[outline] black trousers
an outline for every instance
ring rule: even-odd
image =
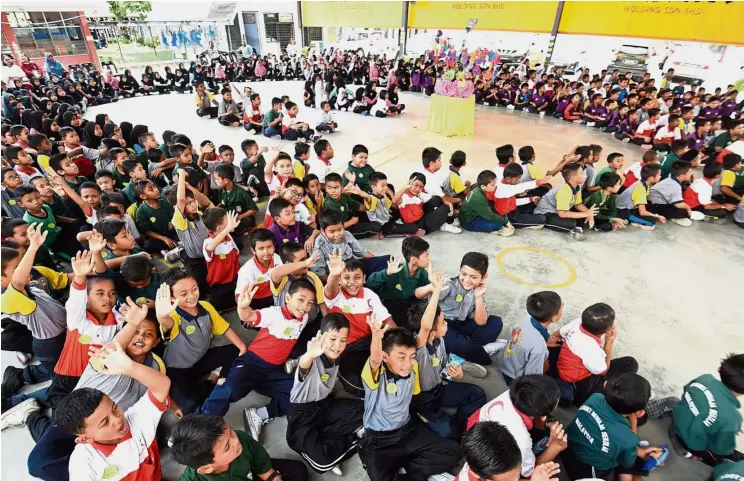
[[[214,284],[209,286],[209,295],[208,297],[209,301],[217,311],[222,311],[234,308],[236,307],[235,289],[236,289],[236,278],[230,282],[221,284]]]
[[[719,464],[727,461],[738,462],[744,461],[744,454],[736,450],[729,454],[723,455],[715,454],[708,450],[702,451],[698,451],[690,449],[677,433],[677,439],[684,449],[700,459],[704,463],[712,467],[715,467]]]
[[[550,229],[561,232],[569,232],[573,230],[577,227],[584,227],[586,224],[585,219],[580,219],[562,218],[556,213],[545,214],[546,219],[545,226]]]
[[[165,242],[159,239],[152,238],[146,237],[143,245],[143,249],[147,252],[153,254],[160,254],[163,250],[167,251],[171,249]],[[172,229],[163,235],[167,236],[177,242],[179,241],[178,237],[174,229]]]
[[[545,215],[538,214],[534,214],[534,210],[536,206],[534,203],[530,202],[530,203],[518,206],[515,210],[509,213],[507,217],[512,225],[516,228],[523,228],[532,226],[543,225],[546,223],[547,219]]]
[[[284,139],[291,141],[295,141],[301,138],[305,140],[308,140],[312,138],[314,134],[314,129],[301,130],[297,130],[289,128],[284,134]]]
[[[649,203],[646,208],[650,212],[656,214],[661,215],[669,219],[674,219],[689,218],[687,210],[678,208],[671,204],[657,204]]]
[[[194,276],[198,285],[200,293],[200,297],[204,298],[209,295],[210,287],[206,281],[207,273],[206,261],[203,257],[197,258],[192,258],[186,255],[184,250],[181,256],[184,263],[185,269]]]
[[[394,431],[383,432],[367,430],[360,443],[359,456],[371,481],[426,481],[429,476],[451,471],[460,460],[460,448],[457,442],[442,438],[413,417],[406,425]],[[401,475],[398,470],[403,467],[407,473]]]
[[[356,433],[362,426],[362,419],[364,411],[364,403],[360,400],[328,398],[320,401],[293,405],[287,417],[287,431],[286,438],[288,446],[302,456],[315,471],[319,473],[327,472],[337,464],[355,455],[359,439]]]
[[[72,392],[79,381],[80,377],[54,374],[51,385],[48,387],[47,398],[48,407],[54,410],[63,399]]]
[[[301,461],[285,459],[281,459],[271,458],[272,467],[279,473],[283,481],[308,481],[309,475],[307,468]]]
[[[440,197],[434,195],[429,201],[423,204],[423,210],[424,214],[422,218],[417,221],[418,227],[425,230],[428,233],[435,232],[446,223],[451,223],[454,221],[454,217],[450,217],[450,213],[449,206],[445,205]]]
[[[706,209],[701,205],[694,208],[695,211],[701,212],[707,216],[721,218],[725,217],[728,213],[728,211],[722,208]]]
[[[382,225],[378,223],[370,221],[366,213],[362,212],[357,214],[358,222],[350,227],[348,230],[358,239],[374,236],[381,233],[382,229]]]
[[[263,129],[262,125],[256,125],[249,122],[245,122],[243,126],[246,131],[250,132],[252,131],[256,133],[256,134],[260,134],[261,133]]]
[[[468,418],[486,403],[486,395],[484,390],[479,386],[470,383],[443,381],[433,389],[414,396],[411,403],[411,413],[422,416],[427,427],[444,438],[459,441],[465,430]],[[451,416],[444,412],[441,408],[452,408],[456,409],[455,413]]]
[[[185,413],[193,412],[209,395],[213,386],[210,381],[202,381],[202,378],[218,367],[221,368],[220,377],[226,377],[238,355],[238,348],[232,344],[209,348],[199,361],[189,368],[176,368],[168,367],[168,376],[172,381],[170,395]]]
[[[638,370],[638,362],[632,357],[628,356],[611,360],[609,368],[604,374],[598,375],[592,375],[573,384],[574,388],[574,395],[573,402],[575,406],[580,407],[593,393],[602,393],[605,381],[623,374],[636,374]]]
[[[593,478],[602,479],[608,481],[614,481],[616,476],[620,474],[630,474],[640,476],[648,476],[648,471],[641,470],[645,460],[638,458],[632,466],[628,467],[619,466],[613,469],[607,470],[602,470],[584,463],[576,458],[571,449],[571,443],[569,439],[569,447],[561,453],[562,464],[569,478],[573,480],[578,479],[589,479]]]
[[[233,114],[229,114],[229,115],[222,117],[218,120],[221,125],[229,126],[233,123],[236,122],[240,122],[240,118],[237,116]]]
[[[211,106],[213,107],[201,108],[200,108],[196,110],[196,114],[201,117],[209,116],[211,118],[216,118],[218,114],[218,107],[217,107]]]
[[[348,345],[337,361],[339,364],[339,377],[341,384],[346,392],[358,398],[363,399],[365,395],[361,375],[364,365],[369,357],[371,337],[367,336],[356,341]]]
[[[29,354],[33,353],[32,345],[33,337],[30,330],[24,325],[9,318],[3,318],[0,322],[0,327],[2,327],[2,331],[0,334],[0,349],[4,351],[17,351]]]

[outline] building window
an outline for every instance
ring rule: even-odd
[[[292,13],[266,13],[264,17],[265,35],[268,42],[279,42],[281,51],[284,51],[289,43],[290,39],[294,38],[294,25]]]
[[[12,49],[8,40],[3,30],[2,37],[2,55],[8,55],[12,57],[14,56]]]
[[[323,39],[322,31],[322,27],[303,27],[303,35],[307,44],[314,41],[322,41]]]
[[[33,58],[43,57],[46,52],[52,52],[55,56],[68,55],[84,55],[89,53],[86,40],[81,27],[81,23],[78,12],[7,12],[8,20],[15,33],[19,47],[28,57]]]

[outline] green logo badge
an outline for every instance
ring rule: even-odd
[[[18,203],[17,202],[15,199],[11,199],[8,201],[9,205],[14,206]]]
[[[346,209],[345,208],[344,206],[341,206],[340,209],[342,212]]]
[[[364,174],[363,173],[359,173],[358,176],[359,178],[363,178]]]
[[[144,297],[140,297],[136,299],[136,304],[141,305],[139,306],[147,304],[148,300],[148,299]],[[192,325],[191,327],[193,327]]]
[[[186,334],[191,335],[195,333],[196,331],[196,326],[192,325],[188,325],[185,330]]]
[[[392,394],[393,394],[397,393],[398,389],[398,387],[396,383],[392,382],[388,383],[387,382],[386,389],[387,393]]]
[[[347,305],[345,305],[342,307],[342,311],[345,313],[350,313],[351,311],[351,307]]]
[[[289,327],[287,328],[285,328],[284,332],[283,330],[283,335],[286,337],[288,337],[292,335],[293,331],[293,329]]]
[[[81,344],[88,345],[92,343],[92,339],[91,336],[87,335],[81,335],[78,342]]]
[[[102,475],[102,479],[109,479],[113,478],[118,474],[119,470],[118,466],[114,466],[110,465],[105,468]]]
[[[459,293],[456,297],[456,301],[459,303],[461,303],[463,300],[463,296],[460,294]]]
[[[154,217],[150,217],[149,219],[151,223],[155,223],[156,222],[156,218]]]
[[[325,373],[320,376],[320,380],[324,383],[327,382],[330,377],[331,376],[327,373]]]
[[[402,291],[402,286],[399,284],[398,283],[395,287],[397,290]]]
[[[435,358],[432,359],[432,364],[435,368],[436,367],[440,365],[440,359],[435,357]]]
[[[262,283],[266,281],[267,280],[266,276],[260,275],[262,276],[257,277],[256,282],[258,283]]]
[[[53,223],[53,222],[48,224],[48,229],[53,229],[57,226],[55,225],[57,224]]]

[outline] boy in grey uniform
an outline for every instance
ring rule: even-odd
[[[415,304],[409,308],[409,325],[420,325],[416,341],[416,359],[418,363],[421,393],[412,399],[412,411],[418,415],[430,429],[442,437],[458,441],[465,430],[467,419],[486,402],[485,392],[481,387],[467,383],[457,382],[463,378],[463,367],[448,364],[448,356],[443,338],[447,331],[448,325],[437,302],[445,280],[445,275],[439,271],[434,271],[430,276],[433,292],[427,305]],[[439,408],[457,408],[452,418]],[[442,380],[445,370],[450,380]]]
[[[524,320],[520,326],[513,329],[507,345],[504,350],[500,353],[501,361],[499,365],[506,384],[511,387],[513,380],[524,375],[541,375],[547,373],[550,367],[557,374],[555,370],[560,347],[559,341],[560,337],[557,330],[552,336],[547,331],[548,326],[560,320],[563,312],[563,304],[559,295],[551,291],[542,291],[532,294],[527,298],[526,307],[530,317]]]
[[[671,220],[679,225],[687,227],[692,225],[691,218],[696,217],[689,206],[684,202],[682,191],[683,191],[682,184],[691,181],[692,177],[691,163],[684,161],[676,161],[672,165],[669,177],[654,185],[650,190],[648,196],[648,203],[647,210],[655,214],[661,215]],[[705,217],[701,213],[700,217]]]
[[[362,378],[365,390],[365,407],[363,421],[365,432],[359,446],[360,458],[371,481],[391,481],[401,478],[400,469],[405,470],[405,478],[417,481],[424,481],[430,476],[450,471],[459,461],[459,444],[451,440],[441,438],[415,418],[411,418],[409,411],[413,396],[420,392],[418,365],[416,361],[416,342],[412,334],[404,328],[390,328],[371,317],[368,321],[372,334],[370,357],[363,369]]]
[[[364,405],[360,400],[332,398],[331,393],[338,377],[339,367],[338,359],[345,348],[350,329],[348,320],[341,313],[331,313],[324,317],[321,323],[320,332],[308,344],[306,353],[300,357],[299,362],[290,396],[292,407],[288,415],[287,438],[288,445],[305,459],[311,467],[319,473],[324,473],[331,470],[341,477],[340,463],[355,453],[359,440],[358,434],[361,430]]]

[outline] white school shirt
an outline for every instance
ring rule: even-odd
[[[89,444],[77,444],[70,457],[69,468],[70,479],[76,481],[118,481],[126,479],[159,479],[162,475],[159,450],[155,438],[156,429],[162,415],[170,406],[169,400],[162,404],[149,392],[124,413],[130,429],[129,433],[122,441],[115,445]]]
[[[564,339],[564,343],[574,355],[581,359],[584,366],[591,374],[598,375],[605,373],[607,369],[606,354],[601,345],[597,342],[596,338],[590,336],[581,329],[581,319],[579,318],[564,326],[560,330],[560,335]]]
[[[670,143],[674,140],[681,139],[681,134],[679,126],[675,128],[671,131],[669,130],[668,125],[660,128],[653,139],[664,143]]]
[[[431,172],[427,169],[423,169],[422,173],[426,179],[425,192],[434,196],[443,196],[444,194],[442,187],[443,182],[441,172],[442,174],[442,169],[436,172]],[[445,172],[449,175],[449,169]]]
[[[386,114],[387,114],[387,106],[385,102],[379,99],[378,100],[375,104],[373,104],[370,110],[370,114],[371,116],[375,116],[377,112],[382,112]]]
[[[693,190],[697,194],[697,198],[698,202],[703,205],[712,203],[712,199],[713,189],[712,185],[704,178],[698,178],[691,184],[689,188]]]
[[[316,156],[311,156],[306,162],[306,167],[309,168],[309,172],[317,176],[321,184],[325,184],[326,177],[331,171],[331,167],[330,163],[327,163],[318,157]]]
[[[245,286],[251,283],[259,284],[268,283],[270,282],[271,274],[271,268],[265,273],[261,272],[254,257],[245,262],[238,271],[238,275],[236,285],[235,295],[239,296]],[[275,253],[273,257],[274,268],[275,267],[283,264],[279,255]]]

